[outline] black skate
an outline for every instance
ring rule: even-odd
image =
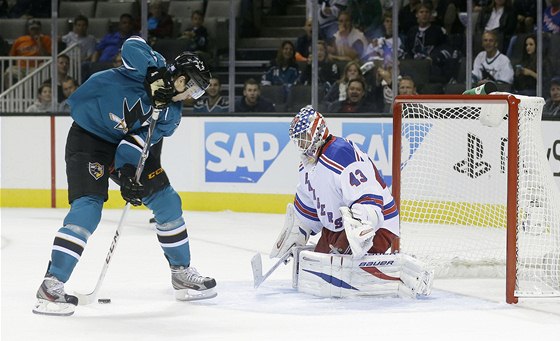
[[[215,279],[208,277],[204,277],[199,274],[195,268],[191,267],[175,266],[171,266],[172,282],[175,293],[176,300],[187,301],[209,299],[217,296],[217,292],[215,291],[216,283]]]
[[[64,290],[64,283],[60,281],[55,277],[49,274],[47,274],[36,294],[37,302],[32,310],[34,314],[39,314],[61,316],[68,316],[73,314],[78,302],[78,298],[75,296],[66,294]]]

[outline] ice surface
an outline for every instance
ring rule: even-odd
[[[253,289],[250,259],[257,252],[262,252],[264,272],[274,263],[267,255],[282,225],[284,215],[219,212],[185,212],[191,244],[192,264],[204,275],[215,277],[218,283],[218,298],[195,302],[178,302],[173,299],[169,270],[158,243],[153,227],[148,222],[151,214],[146,210],[135,209],[131,211],[98,298],[110,298],[113,303],[78,306],[72,317],[53,317],[36,315],[31,312],[36,292],[47,266],[52,241],[66,213],[67,209],[20,209],[2,208],[1,212],[1,340],[78,340],[83,341],[119,340],[327,340],[331,339],[370,340],[557,340],[560,334],[560,301],[556,299],[523,300],[517,305],[505,304],[504,279],[457,279],[435,280],[434,291],[428,299],[417,300],[388,297],[344,299],[317,298],[296,292],[291,287],[291,263],[281,267],[257,290]],[[90,239],[81,260],[66,287],[67,291],[90,292],[96,282],[122,210],[105,210],[98,230]]]

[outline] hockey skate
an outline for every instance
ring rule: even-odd
[[[68,316],[73,314],[78,303],[78,297],[66,294],[64,290],[64,283],[60,281],[55,277],[49,274],[47,274],[37,292],[36,296],[38,300],[33,309],[33,313],[38,314],[61,316]]]
[[[215,292],[216,280],[212,278],[201,276],[194,267],[171,266],[172,283],[175,293],[175,299],[182,301],[188,301],[208,299],[218,296],[216,290]]]

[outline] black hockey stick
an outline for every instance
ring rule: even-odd
[[[104,280],[108,267],[113,255],[120,237],[124,222],[130,208],[131,204],[127,202],[118,224],[115,234],[113,238],[102,269],[101,273],[94,289],[92,292],[86,294],[74,293],[78,298],[79,305],[86,305],[94,302]],[[147,158],[154,129],[161,110],[154,108],[152,113],[147,135],[140,159],[137,166],[135,177],[136,182],[139,183],[142,172]]]

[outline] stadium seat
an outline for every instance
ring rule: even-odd
[[[90,18],[89,21],[88,29],[88,33],[94,36],[98,41],[104,37],[109,31],[110,21],[108,18]]]
[[[168,14],[176,18],[180,19],[182,23],[186,22],[190,25],[191,16],[193,11],[198,10],[204,12],[204,3],[202,0],[182,1],[178,1],[177,0],[169,2],[169,7]]]
[[[154,45],[153,49],[158,52],[167,60],[172,60],[176,57],[181,53],[186,50],[188,41],[179,39],[158,39]]]
[[[276,110],[277,112],[281,112],[285,110],[286,104],[284,100],[284,96],[283,87],[279,85],[272,85],[268,86],[261,86],[261,96],[269,100],[275,104]]]
[[[58,30],[57,34],[61,36],[67,34],[72,28],[72,26],[69,21],[68,18],[58,18],[57,21],[57,30]],[[40,19],[41,24],[43,33],[50,34],[51,30],[51,19]]]
[[[205,13],[205,17],[229,17],[230,9],[230,5],[229,7],[230,1],[228,0],[215,0],[211,1],[208,1]],[[241,0],[234,0],[234,11],[235,17],[239,17]]]
[[[59,16],[62,17],[73,18],[80,14],[85,16],[89,18],[93,17],[95,13],[95,7],[96,1],[84,1],[76,2],[64,1],[60,3],[60,9]]]
[[[0,19],[0,33],[4,39],[11,43],[17,38],[26,34],[26,25],[27,19]]]
[[[417,88],[421,88],[429,82],[430,74],[431,62],[428,60],[423,60],[405,59],[400,61],[399,67],[400,69],[400,75],[404,76],[407,75],[411,77],[414,81]]]
[[[123,14],[127,13],[132,15],[133,17],[137,15],[138,10],[137,3],[133,2],[98,2],[95,13],[95,18],[119,18]]]

